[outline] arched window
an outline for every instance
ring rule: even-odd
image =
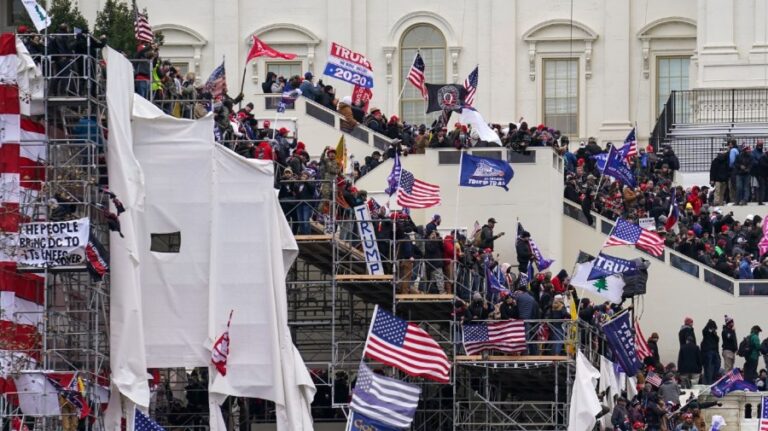
[[[406,80],[417,52],[420,52],[425,64],[425,81],[431,83],[446,83],[446,40],[443,34],[434,26],[426,24],[418,24],[405,31],[400,42],[401,86],[405,85],[400,104],[400,112],[403,120],[413,124],[425,123],[428,127],[440,112],[425,114],[426,108],[426,103],[417,88]]]

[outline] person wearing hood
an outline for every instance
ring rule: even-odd
[[[694,339],[689,336],[686,340],[686,344],[680,347],[677,366],[681,378],[686,380],[692,385],[697,384],[702,370],[701,352]]]
[[[716,323],[710,318],[702,331],[701,351],[703,367],[703,379],[702,384],[710,385],[715,382],[718,373],[720,369],[720,362],[719,347],[720,337],[718,336]]]
[[[478,321],[487,320],[490,311],[488,303],[482,296],[481,292],[474,292],[471,302],[466,310],[464,321],[466,323],[470,323],[474,321]]]
[[[723,369],[727,372],[733,369],[736,353],[738,349],[738,339],[735,332],[735,326],[733,318],[726,315],[725,318],[725,324],[722,329],[721,337],[722,341],[722,359]]]
[[[684,320],[684,324],[681,328],[678,335],[680,347],[684,346],[688,337],[692,338],[695,345],[697,342],[695,333],[693,327],[693,319],[687,316]]]
[[[353,115],[352,108],[352,101],[351,96],[344,96],[340,101],[337,106],[337,111],[342,115],[341,126],[342,130],[346,132],[351,132],[358,124]]]

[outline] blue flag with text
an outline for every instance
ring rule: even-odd
[[[625,312],[619,316],[614,318],[601,326],[616,360],[625,371],[628,376],[632,376],[636,375],[641,366],[636,352],[634,331],[630,321],[629,313]]]
[[[624,160],[626,155],[626,151],[619,150],[612,146],[609,151],[603,172],[604,175],[610,176],[633,188],[636,186],[636,181],[631,169]]]
[[[515,175],[510,165],[504,160],[481,157],[462,153],[460,179],[459,185],[467,187],[477,187],[496,186],[501,187],[508,191],[508,184]]]
[[[586,280],[593,280],[614,275],[637,270],[637,264],[634,262],[629,260],[608,255],[601,252],[596,257],[593,267]]]

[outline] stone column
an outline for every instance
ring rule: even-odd
[[[633,124],[630,118],[630,81],[629,77],[630,65],[630,7],[629,0],[605,0],[604,5],[604,22],[603,53],[602,58],[604,63],[602,80],[603,116],[604,120],[600,128],[600,134],[604,139],[623,140]],[[582,92],[587,90],[582,88]]]
[[[242,67],[246,50],[244,40],[240,31],[240,13],[238,0],[220,0],[213,9],[213,37],[211,43],[213,50],[214,57],[211,62],[211,70],[221,64],[222,57],[226,58],[225,67],[228,72],[228,92],[230,96],[234,97],[238,94],[243,71]]]
[[[738,54],[734,40],[734,2],[730,0],[699,0],[699,16],[698,24],[703,30],[698,34],[702,36],[698,42],[699,59],[705,64],[710,63],[724,63],[735,62],[738,58]]]

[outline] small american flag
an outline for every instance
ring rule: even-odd
[[[653,354],[642,332],[638,321],[635,321],[634,324],[635,336],[636,352],[639,360],[642,361],[647,357],[651,357]]]
[[[637,144],[636,133],[635,128],[633,128],[626,137],[624,141],[624,146],[629,145],[628,149],[625,155],[626,159],[637,156],[638,152],[637,148]]]
[[[478,65],[474,69],[464,81],[464,87],[466,91],[465,102],[464,100],[465,105],[472,106],[474,101],[474,99],[478,84]]]
[[[451,365],[445,353],[438,343],[425,331],[416,325],[405,321],[380,309],[376,306],[364,352],[364,356],[384,364],[396,367],[411,376],[419,376],[443,383],[448,383]]]
[[[645,381],[653,386],[658,387],[661,385],[662,381],[661,377],[653,371],[649,371],[646,376],[646,377]]]
[[[759,431],[768,431],[768,396],[763,396],[761,404],[762,404],[761,415],[759,425]]]
[[[135,409],[134,424],[133,431],[164,431],[166,430],[138,409]]]
[[[439,186],[416,179],[412,173],[402,168],[397,197],[397,202],[401,207],[408,208],[427,208],[432,207],[441,203]]]
[[[226,79],[225,64],[223,60],[221,65],[216,68],[211,74],[205,84],[204,90],[210,93],[215,101],[219,99],[227,92]]]
[[[135,39],[139,41],[150,43],[154,42],[154,36],[146,14],[139,13],[134,1],[135,21],[134,19]]]
[[[604,247],[622,245],[636,245],[637,247],[647,251],[654,256],[661,256],[664,249],[664,241],[658,234],[642,228],[635,224],[631,223],[619,218],[611,234],[604,245]]]
[[[513,319],[504,321],[490,322],[486,322],[478,324],[467,324],[463,325],[463,341],[465,350],[468,355],[474,355],[486,350],[497,350],[509,353],[518,353],[526,350],[526,342],[524,320]]]
[[[409,72],[407,76],[408,81],[412,83],[420,92],[423,98],[425,99],[429,96],[425,84],[425,64],[419,52],[417,52],[412,65]]]

